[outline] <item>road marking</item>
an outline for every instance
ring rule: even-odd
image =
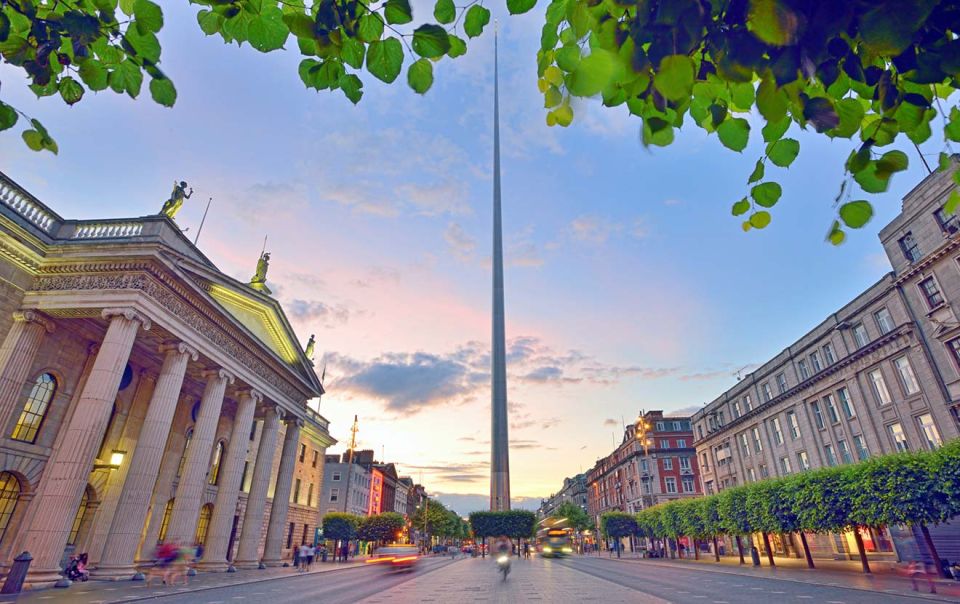
[[[786,593],[787,592],[779,591],[772,591],[769,593],[774,594],[779,594],[781,595]]]
[[[797,598],[800,599],[812,599],[813,597],[814,596],[804,595],[798,595]]]
[[[843,601],[828,601],[828,604],[845,604],[845,602]]]

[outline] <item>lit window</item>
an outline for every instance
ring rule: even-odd
[[[742,456],[746,457],[750,457],[750,451],[748,442],[748,438],[746,432],[739,434],[740,448]]]
[[[883,308],[873,314],[874,316],[881,334],[887,334],[894,330],[894,323],[892,317],[887,308]]]
[[[906,436],[900,423],[894,423],[887,426],[890,436],[897,451],[901,452],[906,451],[909,449]]]
[[[297,478],[294,483],[294,487],[292,491],[291,498],[291,502],[295,504],[299,504],[300,491],[301,485],[301,479]]]
[[[788,411],[786,415],[790,429],[792,439],[796,439],[800,437],[800,430],[798,420],[796,414],[792,411]]]
[[[211,519],[212,518],[213,504],[208,503],[201,507],[194,542],[196,544],[204,544],[206,539]]]
[[[35,442],[39,430],[46,415],[51,400],[56,390],[57,384],[55,379],[50,373],[43,373],[36,379],[12,433],[10,438],[31,443]]]
[[[823,346],[823,350],[825,359],[828,366],[836,362],[836,361],[832,346],[832,345],[828,343]]]
[[[840,405],[847,419],[851,419],[855,417],[855,411],[847,389],[846,387],[842,387],[837,392]]]
[[[938,286],[934,277],[932,276],[923,280],[919,283],[919,287],[927,303],[928,307],[932,310],[942,305],[944,301]]]
[[[811,409],[814,415],[815,423],[818,429],[823,429],[825,425],[820,407],[819,402],[815,401],[810,403]]]
[[[744,407],[745,405],[746,412],[748,412],[752,411],[752,400],[751,395],[747,394],[747,395],[743,397]]]
[[[868,374],[873,385],[874,392],[880,404],[885,405],[891,403],[892,399],[886,386],[882,373],[880,369],[875,369]]]
[[[862,323],[858,323],[853,326],[853,333],[855,341],[857,348],[862,348],[868,344],[870,340],[867,332],[865,327]]]
[[[784,373],[776,374],[776,380],[778,388],[779,393],[782,394],[786,392],[787,388],[787,382],[786,377]]]
[[[916,418],[919,427],[921,432],[925,437],[927,444],[930,449],[934,449],[938,448],[943,444],[937,428],[933,421],[931,414],[924,414]]]
[[[834,401],[833,397],[830,393],[824,397],[824,401],[826,406],[827,412],[831,422],[835,424],[839,422],[839,417]]]
[[[775,443],[780,446],[784,441],[780,423],[779,418],[773,418],[771,426],[772,425]]]
[[[759,429],[756,427],[752,428],[752,432],[754,443],[754,451],[758,453],[762,451],[762,446]]]
[[[742,415],[740,403],[739,401],[734,401],[733,404],[733,412],[734,418],[738,418]]]
[[[866,460],[869,456],[869,451],[862,435],[855,435],[853,438],[857,451],[858,458],[861,460]]]
[[[218,441],[214,449],[213,456],[209,472],[208,479],[209,484],[214,485],[218,485],[219,474],[224,448],[224,441]]]
[[[905,257],[910,263],[914,263],[920,260],[922,256],[918,245],[910,232],[907,232],[898,242]]]
[[[160,530],[158,536],[158,542],[162,542],[165,540],[175,499],[170,499],[165,506],[161,522]]]
[[[802,451],[797,453],[797,458],[799,466],[802,470],[809,470],[810,468],[809,460],[806,451]]]
[[[912,395],[919,392],[920,388],[908,359],[906,356],[894,359],[894,364],[898,372],[902,386],[906,395]]]
[[[20,483],[14,475],[8,472],[0,472],[0,541],[2,541],[6,531],[17,505],[21,491]]]

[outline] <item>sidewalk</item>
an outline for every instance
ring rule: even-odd
[[[933,599],[953,602],[960,601],[960,582],[937,577],[932,579],[938,593],[930,594],[926,577],[918,578],[919,591],[913,591],[910,579],[899,572],[895,562],[870,562],[871,574],[864,574],[859,561],[815,560],[816,569],[808,569],[804,559],[799,559],[775,557],[776,567],[767,566],[767,557],[761,557],[761,566],[753,567],[749,555],[745,557],[746,564],[740,566],[738,557],[721,555],[720,562],[715,562],[712,554],[702,554],[699,561],[691,558],[677,559],[641,559],[632,555],[618,559],[605,554],[601,556],[591,556],[600,559],[630,564],[639,564],[672,568],[681,567],[718,573],[770,578],[829,586],[837,586],[889,593],[900,593],[913,596],[923,595]]]
[[[103,604],[109,602],[130,602],[173,593],[180,594],[198,592],[225,586],[249,584],[291,577],[316,574],[363,567],[365,557],[360,557],[348,562],[315,563],[308,573],[299,573],[292,567],[275,567],[264,569],[241,570],[234,573],[218,572],[199,572],[195,577],[189,577],[188,585],[167,586],[155,580],[149,587],[142,581],[102,581],[74,582],[70,588],[54,588],[26,591],[16,595],[0,595],[0,604],[15,602],[19,604]]]

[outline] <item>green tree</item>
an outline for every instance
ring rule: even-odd
[[[587,530],[592,526],[592,522],[588,514],[582,507],[571,501],[564,501],[556,510],[552,516],[558,518],[565,518],[571,528],[577,531]]]
[[[719,509],[719,499],[715,497],[698,498],[700,505],[700,512],[704,530],[704,536],[712,540],[714,552],[715,561],[719,562],[719,551],[718,536],[724,534],[725,528],[721,519]]]
[[[637,119],[643,145],[668,146],[682,126],[692,123],[738,154],[747,147],[753,123],[759,122],[764,149],[747,179],[744,195],[730,208],[745,230],[766,228],[783,191],[771,171],[789,167],[800,152],[800,142],[787,135],[792,125],[826,137],[851,140],[828,239],[837,245],[845,239],[844,228],[861,228],[874,214],[867,197],[887,190],[892,175],[908,168],[908,156],[894,147],[900,141],[909,148],[929,140],[936,122],[946,142],[939,166],[949,168],[950,143],[960,141],[960,107],[943,104],[960,84],[960,53],[953,35],[960,27],[956,2],[935,0],[854,2],[830,0],[679,0],[625,4],[584,0],[550,0],[546,7],[537,60],[539,89],[544,94],[547,124],[567,127],[574,118],[574,98],[599,97],[605,107],[624,106]],[[406,83],[421,95],[432,87],[434,61],[464,55],[467,39],[479,36],[490,22],[490,11],[475,1],[458,7],[450,0],[436,0],[430,17],[415,19],[409,0],[368,3],[358,0],[189,0],[200,7],[196,20],[203,33],[269,53],[295,44],[303,58],[297,72],[306,88],[341,91],[354,104],[363,96],[363,73],[388,84],[397,80],[406,64]],[[37,96],[59,95],[68,105],[81,101],[88,91],[110,90],[137,98],[147,77],[153,100],[171,107],[178,96],[173,82],[159,67],[161,51],[158,35],[165,23],[160,5],[150,0],[8,0],[0,4],[0,57],[23,71]],[[0,130],[11,128],[25,117],[22,138],[31,149],[57,151],[55,140],[41,123],[0,100]],[[530,12],[537,0],[506,0],[512,14]],[[951,194],[947,209],[952,212],[960,202],[960,192]]]
[[[620,558],[620,539],[626,537],[637,534],[638,530],[637,520],[633,515],[622,512],[606,512],[601,515],[600,520],[600,529],[604,537],[615,539],[617,557]]]
[[[450,511],[438,501],[427,498],[424,502],[420,504],[411,516],[411,522],[414,528],[432,537],[434,536],[443,537],[450,535],[453,529],[453,522]]]
[[[362,519],[357,530],[357,535],[359,539],[380,543],[397,539],[405,524],[405,519],[401,514],[394,512],[387,512],[371,516]]]
[[[715,496],[717,500],[717,508],[724,534],[734,535],[739,557],[740,564],[744,564],[744,554],[742,540],[742,536],[751,534],[754,530],[751,526],[747,510],[747,488],[742,486],[726,489]]]
[[[332,512],[327,514],[322,518],[322,522],[324,538],[334,540],[336,547],[357,537],[357,531],[363,520],[362,518],[352,514],[340,512]]]

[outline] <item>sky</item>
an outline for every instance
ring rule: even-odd
[[[297,46],[266,55],[204,36],[195,23],[198,7],[166,2],[161,66],[179,89],[174,109],[102,91],[69,108],[57,97],[35,100],[20,72],[0,65],[4,100],[42,120],[59,144],[60,155],[30,152],[15,132],[0,133],[0,169],[66,218],[134,217],[157,213],[175,180],[186,180],[195,192],[176,219],[190,238],[196,235],[207,199],[213,198],[198,246],[222,271],[246,282],[252,275],[265,237],[272,256],[268,281],[303,343],[315,333],[317,368],[326,367],[326,393],[319,405],[342,452],[355,414],[359,417],[358,447],[372,449],[462,512],[483,507],[489,489],[493,35],[471,41],[466,56],[435,64],[435,86],[421,98],[400,78],[390,87],[365,74],[365,98],[355,107],[340,93],[307,91],[297,75]],[[851,141],[828,141],[793,128],[802,153],[788,170],[774,170],[785,191],[767,230],[743,233],[729,206],[747,193],[746,180],[762,150],[758,125],[744,153],[729,152],[714,137],[688,125],[670,148],[645,149],[638,140],[639,120],[589,99],[575,105],[576,120],[569,129],[547,128],[535,74],[543,7],[514,18],[497,4],[489,7],[500,20],[502,173],[512,492],[516,505],[532,507],[609,451],[641,409],[688,414],[735,383],[737,370],[749,370],[782,350],[890,270],[876,233],[900,211],[901,198],[926,174],[911,145],[909,171],[894,177],[889,192],[872,198],[876,217],[837,248],[824,242]],[[414,2],[414,21],[430,18],[428,4]],[[934,160],[941,143],[930,142],[921,149]]]

